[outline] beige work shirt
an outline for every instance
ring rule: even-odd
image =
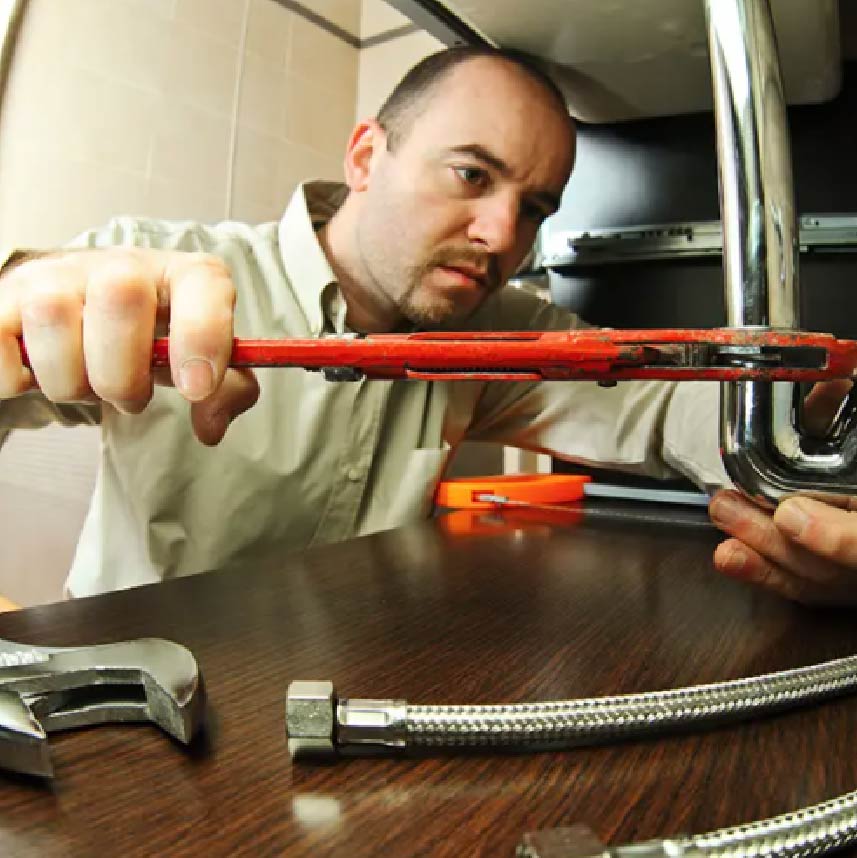
[[[456,446],[464,439],[494,441],[579,461],[664,477],[682,473],[706,488],[727,482],[718,455],[718,384],[627,382],[606,390],[591,382],[546,383],[385,381],[327,382],[320,374],[299,369],[258,369],[261,394],[258,404],[235,421],[217,448],[204,447],[192,434],[188,404],[171,388],[157,388],[145,413],[127,417],[108,405],[54,405],[35,392],[0,403],[0,430],[38,427],[50,422],[102,424],[101,466],[68,581],[69,592],[78,597],[246,563],[397,526],[431,515],[433,492]],[[280,222],[255,226],[230,222],[210,226],[121,217],[73,242],[78,247],[135,246],[215,253],[226,261],[237,289],[235,336],[260,338],[309,337],[345,332],[345,303],[315,233],[343,200],[344,188],[329,182],[300,186]],[[581,325],[575,316],[519,290],[508,287],[490,298],[463,327],[470,330],[565,329]]]

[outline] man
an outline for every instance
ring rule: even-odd
[[[0,430],[55,421],[102,423],[103,463],[68,583],[71,594],[81,595],[251,562],[266,556],[400,524],[428,514],[435,486],[455,445],[465,438],[503,442],[661,476],[682,472],[710,489],[726,481],[717,451],[717,385],[707,384],[628,383],[606,390],[590,384],[371,382],[333,384],[301,370],[238,371],[226,368],[232,336],[298,337],[442,326],[461,329],[561,329],[578,324],[574,317],[525,295],[500,288],[525,258],[543,219],[555,211],[574,162],[574,130],[561,96],[544,77],[521,60],[486,49],[452,49],[427,59],[408,74],[377,116],[355,127],[345,157],[347,194],[330,184],[308,184],[299,189],[279,224],[205,226],[122,219],[81,238],[76,251],[16,256],[0,278]],[[712,501],[714,521],[736,537],[719,548],[714,561],[721,570],[804,600],[847,601],[857,599],[857,541],[848,513],[810,500],[787,500],[772,518],[731,492]],[[150,369],[151,339],[169,324],[171,373],[155,379]],[[18,336],[23,336],[32,370],[23,367]]]

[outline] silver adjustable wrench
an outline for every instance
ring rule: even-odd
[[[53,775],[47,741],[47,733],[81,726],[112,722],[152,721],[181,742],[188,743],[202,724],[205,702],[202,679],[195,659],[189,650],[173,641],[148,638],[116,643],[70,648],[39,647],[0,639],[0,768],[45,777]]]

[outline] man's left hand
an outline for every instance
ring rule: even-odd
[[[714,496],[709,506],[710,517],[718,527],[733,537],[720,544],[714,554],[714,565],[722,573],[757,584],[800,602],[833,605],[857,604],[857,495],[836,497],[826,503],[806,497],[789,498],[781,502],[775,512],[765,511],[735,491],[721,491]],[[815,384],[805,400],[803,427],[809,436],[824,437],[852,385],[847,379]]]
[[[718,527],[733,537],[720,544],[714,553],[714,565],[720,572],[764,587],[791,599],[805,603],[834,605],[857,604],[857,497],[842,497],[842,508],[806,497],[789,498],[781,502],[773,514],[760,508],[737,492],[723,490],[714,496],[709,506],[710,517]]]

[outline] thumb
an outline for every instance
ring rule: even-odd
[[[221,384],[213,394],[203,401],[191,403],[191,421],[195,435],[204,444],[210,446],[218,444],[225,434],[232,420],[253,406],[259,398],[260,388],[252,369],[228,369]]]

